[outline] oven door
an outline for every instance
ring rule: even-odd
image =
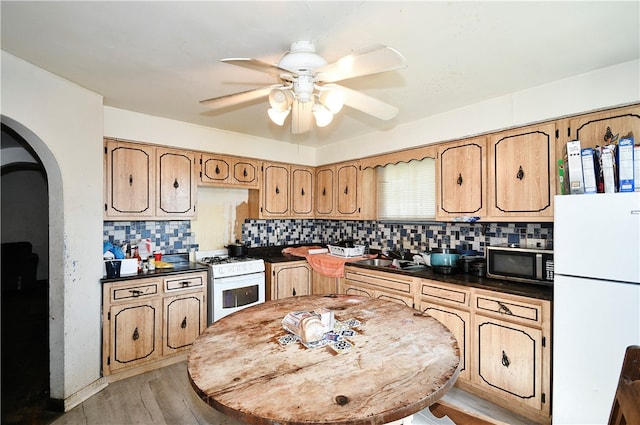
[[[243,275],[218,278],[213,278],[210,285],[209,294],[208,325],[228,315],[247,307],[265,302],[265,276],[264,272]]]

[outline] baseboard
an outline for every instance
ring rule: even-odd
[[[102,377],[65,399],[59,399],[49,398],[47,402],[47,409],[56,412],[60,412],[62,413],[67,412],[102,390],[108,386],[108,382],[106,378]]]

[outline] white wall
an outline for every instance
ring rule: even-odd
[[[50,302],[50,396],[54,399],[67,400],[74,394],[95,384],[100,378],[101,329],[100,318],[102,262],[102,225],[103,183],[102,160],[103,110],[101,97],[2,51],[1,62],[2,104],[2,121],[18,132],[33,148],[47,170],[49,196]]]
[[[400,126],[388,131],[364,136],[318,148],[316,156],[317,164],[325,164],[449,140],[453,140],[479,134],[556,118],[640,101],[640,60],[635,60],[630,62],[620,64],[536,87],[429,117]]]

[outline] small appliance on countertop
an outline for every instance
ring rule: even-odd
[[[508,244],[504,245],[495,245],[486,247],[486,276],[494,278],[541,284],[552,284],[554,280],[554,255],[551,249],[521,247],[515,244]]]

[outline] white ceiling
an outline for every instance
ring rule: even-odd
[[[230,2],[210,1],[184,2],[77,1],[65,2],[1,1],[1,49],[104,96],[104,105],[260,137],[313,146],[318,146],[382,130],[456,108],[592,70],[637,59],[640,55],[640,1],[465,2],[289,1]],[[267,99],[216,113],[199,104],[201,100],[276,83],[269,75],[220,62],[225,57],[250,57],[275,64],[292,41],[309,39],[316,44],[317,52],[330,62],[354,51],[381,44],[391,46],[404,55],[409,66],[404,69],[345,81],[341,83],[401,108],[399,115],[391,121],[382,121],[346,107],[329,127],[293,136],[287,127],[278,127],[267,120]]]

